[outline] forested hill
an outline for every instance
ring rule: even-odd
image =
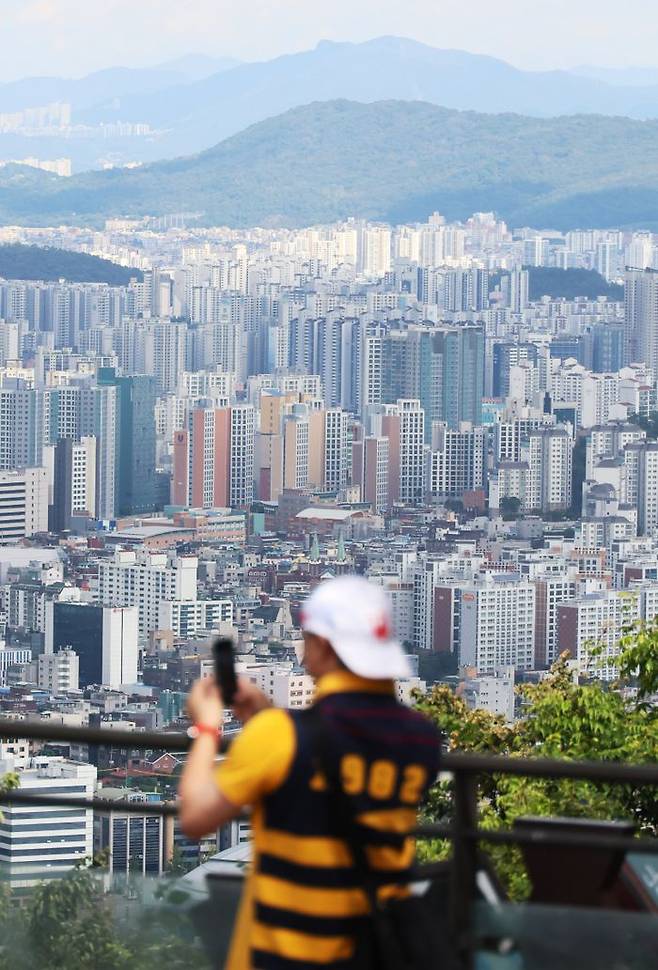
[[[625,298],[623,285],[608,283],[604,277],[594,270],[525,266],[529,276],[529,299],[535,302],[546,296],[555,299],[572,300],[581,296],[591,300],[602,296],[611,301],[621,301]],[[497,272],[490,276],[491,287],[498,285],[502,277],[509,274],[505,272]]]
[[[234,226],[303,226],[355,217],[392,222],[423,221],[436,209],[451,220],[464,219],[476,211],[494,211],[511,225],[563,230],[582,227],[658,227],[658,122],[588,115],[550,118],[482,114],[451,110],[420,102],[387,101],[369,104],[335,101],[307,105],[257,124],[199,154],[133,169],[87,172],[68,179],[9,167],[0,171],[0,223],[38,225],[100,223],[110,216],[139,217],[177,212],[196,213],[200,224]]]
[[[0,246],[0,277],[5,279],[55,281],[62,279],[72,282],[106,283],[113,285],[127,285],[132,277],[141,280],[143,275],[141,271],[121,266],[109,260],[103,259],[87,254],[51,247],[43,247],[14,244]]]

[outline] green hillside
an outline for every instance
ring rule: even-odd
[[[612,301],[619,301],[624,299],[624,289],[622,285],[608,283],[603,276],[593,270],[577,269],[561,269],[545,267],[527,267],[529,274],[529,298],[535,302],[545,296],[557,299],[573,299],[577,297],[592,299],[603,296]]]
[[[611,301],[621,301],[624,297],[624,285],[609,283],[596,271],[576,268],[564,269],[549,267],[525,266],[528,273],[529,295],[530,301],[537,301],[546,296],[556,299],[572,300],[578,297],[584,297],[588,299],[595,299],[602,296]],[[503,276],[509,276],[507,272],[501,271],[490,275],[490,288],[499,285]]]
[[[15,172],[0,177],[0,221],[33,224],[100,222],[104,217],[156,215],[171,212],[197,212],[201,223],[235,226],[264,225],[298,226],[353,216],[397,222],[424,219],[437,208],[450,219],[464,218],[474,211],[494,210],[512,225],[562,229],[611,226],[658,227],[658,122],[588,115],[541,119],[514,115],[490,115],[450,110],[419,102],[386,101],[369,104],[335,101],[307,105],[253,126],[201,154],[131,170],[91,172],[68,179],[21,177]]]
[[[50,247],[16,245],[0,245],[0,277],[6,279],[25,280],[56,281],[62,279],[72,282],[98,282],[116,285],[125,285],[133,278],[142,279],[143,274],[138,270],[123,267],[110,261],[87,254]]]

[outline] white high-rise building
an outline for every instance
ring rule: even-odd
[[[291,413],[283,415],[283,486],[288,489],[305,489],[309,483],[309,438],[310,432],[308,408],[304,405],[292,405]],[[319,485],[319,481],[313,484]]]
[[[23,538],[48,531],[48,477],[47,470],[41,467],[10,471],[0,471],[0,544],[11,544]]]
[[[112,606],[136,606],[138,610],[138,627],[140,640],[145,640],[150,632],[158,629],[160,602],[166,600],[196,601],[197,597],[197,558],[169,556],[164,553],[116,549],[114,559],[99,561],[95,598],[97,603]]]
[[[461,586],[461,627],[459,641],[459,661],[461,666],[475,667],[478,672],[493,673],[498,666],[510,666],[517,670],[532,669],[535,665],[535,588],[533,584],[508,574],[487,576],[485,580]]]
[[[51,805],[0,805],[3,821],[0,831],[0,874],[14,889],[26,888],[45,881],[58,878],[93,855],[93,811],[82,809],[63,808],[55,803],[58,791],[75,798],[92,799],[95,790],[97,771],[94,765],[74,762],[62,758],[36,757],[30,760],[27,767],[19,772],[19,787],[21,791],[54,798]],[[12,769],[13,763],[11,757],[0,764],[0,774]]]
[[[315,692],[315,685],[313,679],[302,670],[294,669],[292,664],[286,665],[279,663],[272,665],[246,665],[238,664],[239,673],[258,686],[260,690],[264,692],[274,706],[289,709],[299,709],[307,707],[312,703]]]
[[[582,672],[596,678],[613,681],[619,674],[615,661],[619,650],[619,641],[625,628],[641,619],[641,602],[639,593],[626,590],[615,591],[607,590],[585,595],[558,607],[558,633],[560,650],[569,652]]]
[[[92,436],[85,436],[78,442],[74,442],[71,449],[71,514],[78,514],[85,513],[93,518],[96,514],[96,484],[97,480],[96,463],[96,453],[97,439]]]
[[[20,381],[13,381],[13,387],[7,385],[0,387],[0,469],[12,469],[30,467],[35,467],[41,464],[45,422],[43,414],[43,393],[38,390],[30,390]]]
[[[434,422],[432,428],[432,443],[430,491],[433,495],[441,497],[460,497],[467,491],[483,489],[484,485],[486,446],[486,430],[481,427],[474,427],[469,423],[461,423],[459,430],[452,430],[443,422]]]
[[[399,473],[400,488],[399,493],[400,501],[411,504],[423,502],[425,492],[425,458],[424,431],[425,413],[418,400],[401,400],[397,400],[397,412],[400,418]]]
[[[239,404],[230,408],[230,471],[229,504],[232,508],[246,508],[252,503],[254,495],[254,461],[255,439],[255,411],[252,405],[246,404]]]
[[[413,641],[415,649],[431,651],[434,647],[435,601],[435,591],[440,581],[441,565],[439,561],[423,558],[414,564],[413,575]]]
[[[389,227],[381,226],[368,226],[363,228],[361,234],[358,270],[367,277],[378,278],[382,277],[390,270],[391,260],[391,231]]]
[[[346,485],[348,480],[350,460],[348,434],[348,413],[339,408],[329,408],[322,413],[324,418],[323,451],[323,487],[325,491],[338,491]]]
[[[523,503],[524,510],[544,512],[566,511],[571,503],[572,453],[572,441],[568,432],[564,427],[559,426],[533,430],[528,437],[528,443],[523,455],[528,462],[528,473],[526,479],[526,487]]]
[[[536,594],[535,617],[535,660],[538,668],[548,667],[557,660],[561,649],[559,637],[558,620],[559,606],[575,599],[577,591],[577,571],[572,569],[567,572],[556,574],[548,572],[534,579]]]
[[[163,320],[137,331],[143,344],[135,366],[138,372],[153,375],[156,380],[157,389],[160,394],[173,393],[176,389],[180,374],[185,370],[187,324]]]
[[[79,659],[75,651],[69,648],[59,650],[53,654],[42,654],[37,659],[37,682],[39,687],[52,693],[59,694],[79,688]]]
[[[159,607],[159,619],[158,628],[162,630],[172,630],[176,637],[190,639],[205,631],[216,630],[223,625],[232,625],[234,617],[233,603],[230,599],[212,600],[198,600],[192,601],[161,601]]]

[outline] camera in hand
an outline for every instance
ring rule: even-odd
[[[221,693],[224,705],[228,708],[232,703],[237,692],[237,678],[235,668],[233,642],[229,637],[217,637],[213,642],[212,649],[215,667],[215,677]]]

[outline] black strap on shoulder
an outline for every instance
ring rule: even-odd
[[[339,831],[349,846],[353,859],[355,868],[360,877],[364,889],[373,908],[377,906],[378,879],[369,865],[361,834],[357,826],[352,805],[342,786],[338,762],[335,756],[327,724],[316,704],[304,711],[304,720],[311,744],[311,749],[316,766],[323,774],[329,786],[329,795],[332,812],[339,822]]]

